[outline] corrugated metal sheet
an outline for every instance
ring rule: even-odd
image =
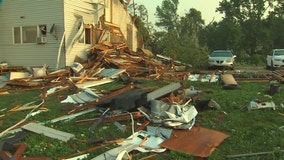
[[[64,100],[60,102],[63,103],[70,103],[81,104],[94,101],[102,95],[98,95],[91,91],[91,89],[87,88],[78,93],[76,94],[70,95]]]

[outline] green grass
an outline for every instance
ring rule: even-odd
[[[271,151],[275,151],[274,154],[239,158],[244,159],[258,160],[263,159],[284,159],[284,153],[278,152],[284,149],[284,131],[279,129],[284,123],[284,117],[278,113],[284,113],[284,108],[279,107],[280,103],[284,101],[283,92],[274,94],[271,99],[267,98],[269,82],[238,82],[241,88],[233,90],[224,90],[221,84],[216,83],[194,82],[187,81],[183,83],[188,87],[192,86],[203,91],[199,96],[200,99],[214,99],[222,107],[222,111],[214,110],[206,110],[198,114],[196,124],[208,128],[228,133],[229,137],[222,142],[207,159],[212,160],[218,160],[227,159],[225,155],[231,155]],[[74,121],[84,119],[99,117],[100,113],[96,110],[94,113],[83,115],[71,121],[54,123],[46,125],[59,130],[74,134],[77,139],[71,142],[75,145],[75,148],[64,142],[33,133],[22,142],[28,144],[28,148],[25,151],[25,155],[29,157],[35,156],[40,157],[51,157],[54,159],[72,154],[77,150],[83,150],[93,147],[83,142],[82,140],[101,138],[125,138],[131,135],[131,131],[129,128],[125,134],[119,130],[111,123],[103,123],[98,126],[94,133],[90,133],[88,129],[90,125],[75,124]],[[36,89],[26,90],[17,89],[9,92],[11,94],[0,95],[0,109],[6,109],[0,113],[6,115],[1,118],[0,132],[22,120],[30,110],[10,113],[7,110],[17,105],[22,105],[34,101],[41,101],[40,97],[41,91]],[[66,110],[59,109],[66,104],[60,104],[60,97],[75,93],[74,90],[68,90],[47,97],[46,102],[44,106],[50,110],[30,118],[28,121],[34,121],[45,122],[58,116],[66,114]],[[276,110],[266,109],[253,110],[249,111],[247,107],[252,100],[257,99],[266,101],[271,100],[278,106]],[[174,151],[170,151],[155,156],[151,159],[181,159],[196,159],[192,156]],[[171,82],[171,80],[163,80],[151,81],[140,79],[137,87],[161,87]],[[105,90],[111,90],[124,85],[116,81],[115,83],[98,86],[96,89]],[[91,152],[91,158],[115,146],[108,146]],[[133,159],[139,159],[151,154],[149,153],[140,153],[134,150],[133,155]],[[130,125],[132,121],[125,121],[121,124]],[[280,87],[284,88],[283,83]]]

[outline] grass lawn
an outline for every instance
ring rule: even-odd
[[[212,160],[217,160],[228,159],[225,155],[234,155],[251,153],[268,152],[273,151],[273,154],[267,154],[256,156],[248,156],[238,159],[273,159],[277,160],[284,159],[284,152],[280,152],[284,149],[284,131],[279,128],[284,125],[284,109],[280,105],[284,100],[283,91],[276,93],[270,97],[268,95],[269,82],[238,82],[240,89],[228,90],[224,90],[221,84],[216,83],[196,82],[187,81],[183,83],[188,87],[193,86],[197,89],[205,91],[199,95],[199,99],[214,99],[222,107],[222,111],[216,110],[208,110],[198,113],[196,121],[196,125],[224,132],[229,135],[212,153],[207,159]],[[55,159],[69,155],[73,153],[77,150],[84,150],[93,147],[84,142],[89,139],[106,138],[125,138],[131,135],[131,128],[124,133],[119,130],[111,123],[101,123],[92,134],[88,131],[89,125],[75,124],[74,122],[77,120],[99,117],[101,113],[98,111],[81,116],[69,121],[62,121],[55,123],[46,125],[58,130],[74,134],[76,138],[74,141],[67,143],[37,134],[31,134],[22,142],[28,144],[28,147],[23,154],[28,157],[51,157]],[[7,112],[9,109],[18,105],[22,105],[36,100],[39,104],[41,100],[41,91],[37,89],[17,89],[9,91],[9,94],[4,94],[0,95],[0,114],[5,115],[0,119],[1,123],[0,128],[1,132],[23,119],[30,111]],[[61,115],[65,115],[67,111],[60,108],[66,104],[60,104],[60,99],[64,96],[73,94],[75,90],[68,90],[48,96],[44,105],[49,111],[41,113],[30,118],[25,122],[35,121],[42,122],[46,122]],[[266,101],[273,101],[277,106],[276,111],[270,108],[250,110],[247,108],[250,102],[255,99]],[[180,159],[196,159],[195,157],[174,151],[167,151],[166,153],[158,154],[150,159]],[[171,82],[169,80],[164,80],[154,81],[142,80],[138,87],[152,87],[150,86],[161,87]],[[110,90],[122,85],[121,83],[117,82],[116,83],[108,84],[96,87],[96,89]],[[110,145],[90,152],[90,157],[94,157],[99,154],[116,146]],[[133,159],[140,159],[147,156],[151,153],[141,153],[133,151]],[[120,123],[130,125],[132,121],[124,121]],[[3,140],[10,134],[2,137]],[[283,83],[281,86],[284,89]]]

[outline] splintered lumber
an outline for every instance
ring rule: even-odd
[[[17,143],[16,143],[12,145],[14,146],[13,147],[17,149],[13,154],[7,151],[5,151],[1,149],[0,154],[1,160],[15,160],[13,159],[18,160],[51,160],[51,158],[47,157],[27,157],[22,154],[25,152],[25,151],[28,145],[24,143],[23,144]]]
[[[273,71],[272,75],[277,79],[280,81],[284,81],[284,73],[283,73],[280,71],[276,71],[278,70],[274,71]]]
[[[107,116],[102,119],[103,122],[111,122],[120,121],[132,119],[131,118],[132,115],[133,119],[137,119],[145,116],[138,111],[137,112],[125,113],[117,115]],[[77,124],[86,124],[91,123],[99,119],[100,118],[95,118],[91,119],[81,120],[76,121]]]

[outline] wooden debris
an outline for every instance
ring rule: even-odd
[[[221,81],[222,81],[224,85],[223,86],[224,89],[235,89],[239,88],[239,86],[232,74],[222,74],[221,77]]]
[[[136,119],[144,117],[144,115],[140,113],[142,112],[136,111],[138,112],[125,113],[117,115],[115,115],[107,116],[103,117],[102,122],[112,122],[119,121],[130,120],[131,118],[131,114],[134,120],[135,119]],[[97,118],[92,118],[94,119],[90,119],[80,120],[76,121],[76,124],[88,124],[93,122],[99,119]]]
[[[47,127],[44,126],[36,123],[29,123],[21,127],[22,128],[26,130],[27,130],[40,134],[42,134],[51,138],[53,138],[61,140],[65,142],[66,142],[75,137],[73,134],[68,133],[60,131]]]
[[[27,157],[22,155],[26,149],[27,148],[27,144],[23,144],[17,143],[12,145],[15,147],[17,147],[17,150],[13,153],[8,152],[4,151],[0,151],[0,158],[3,160],[9,160],[13,159],[18,160],[51,160],[51,158],[39,157]]]

